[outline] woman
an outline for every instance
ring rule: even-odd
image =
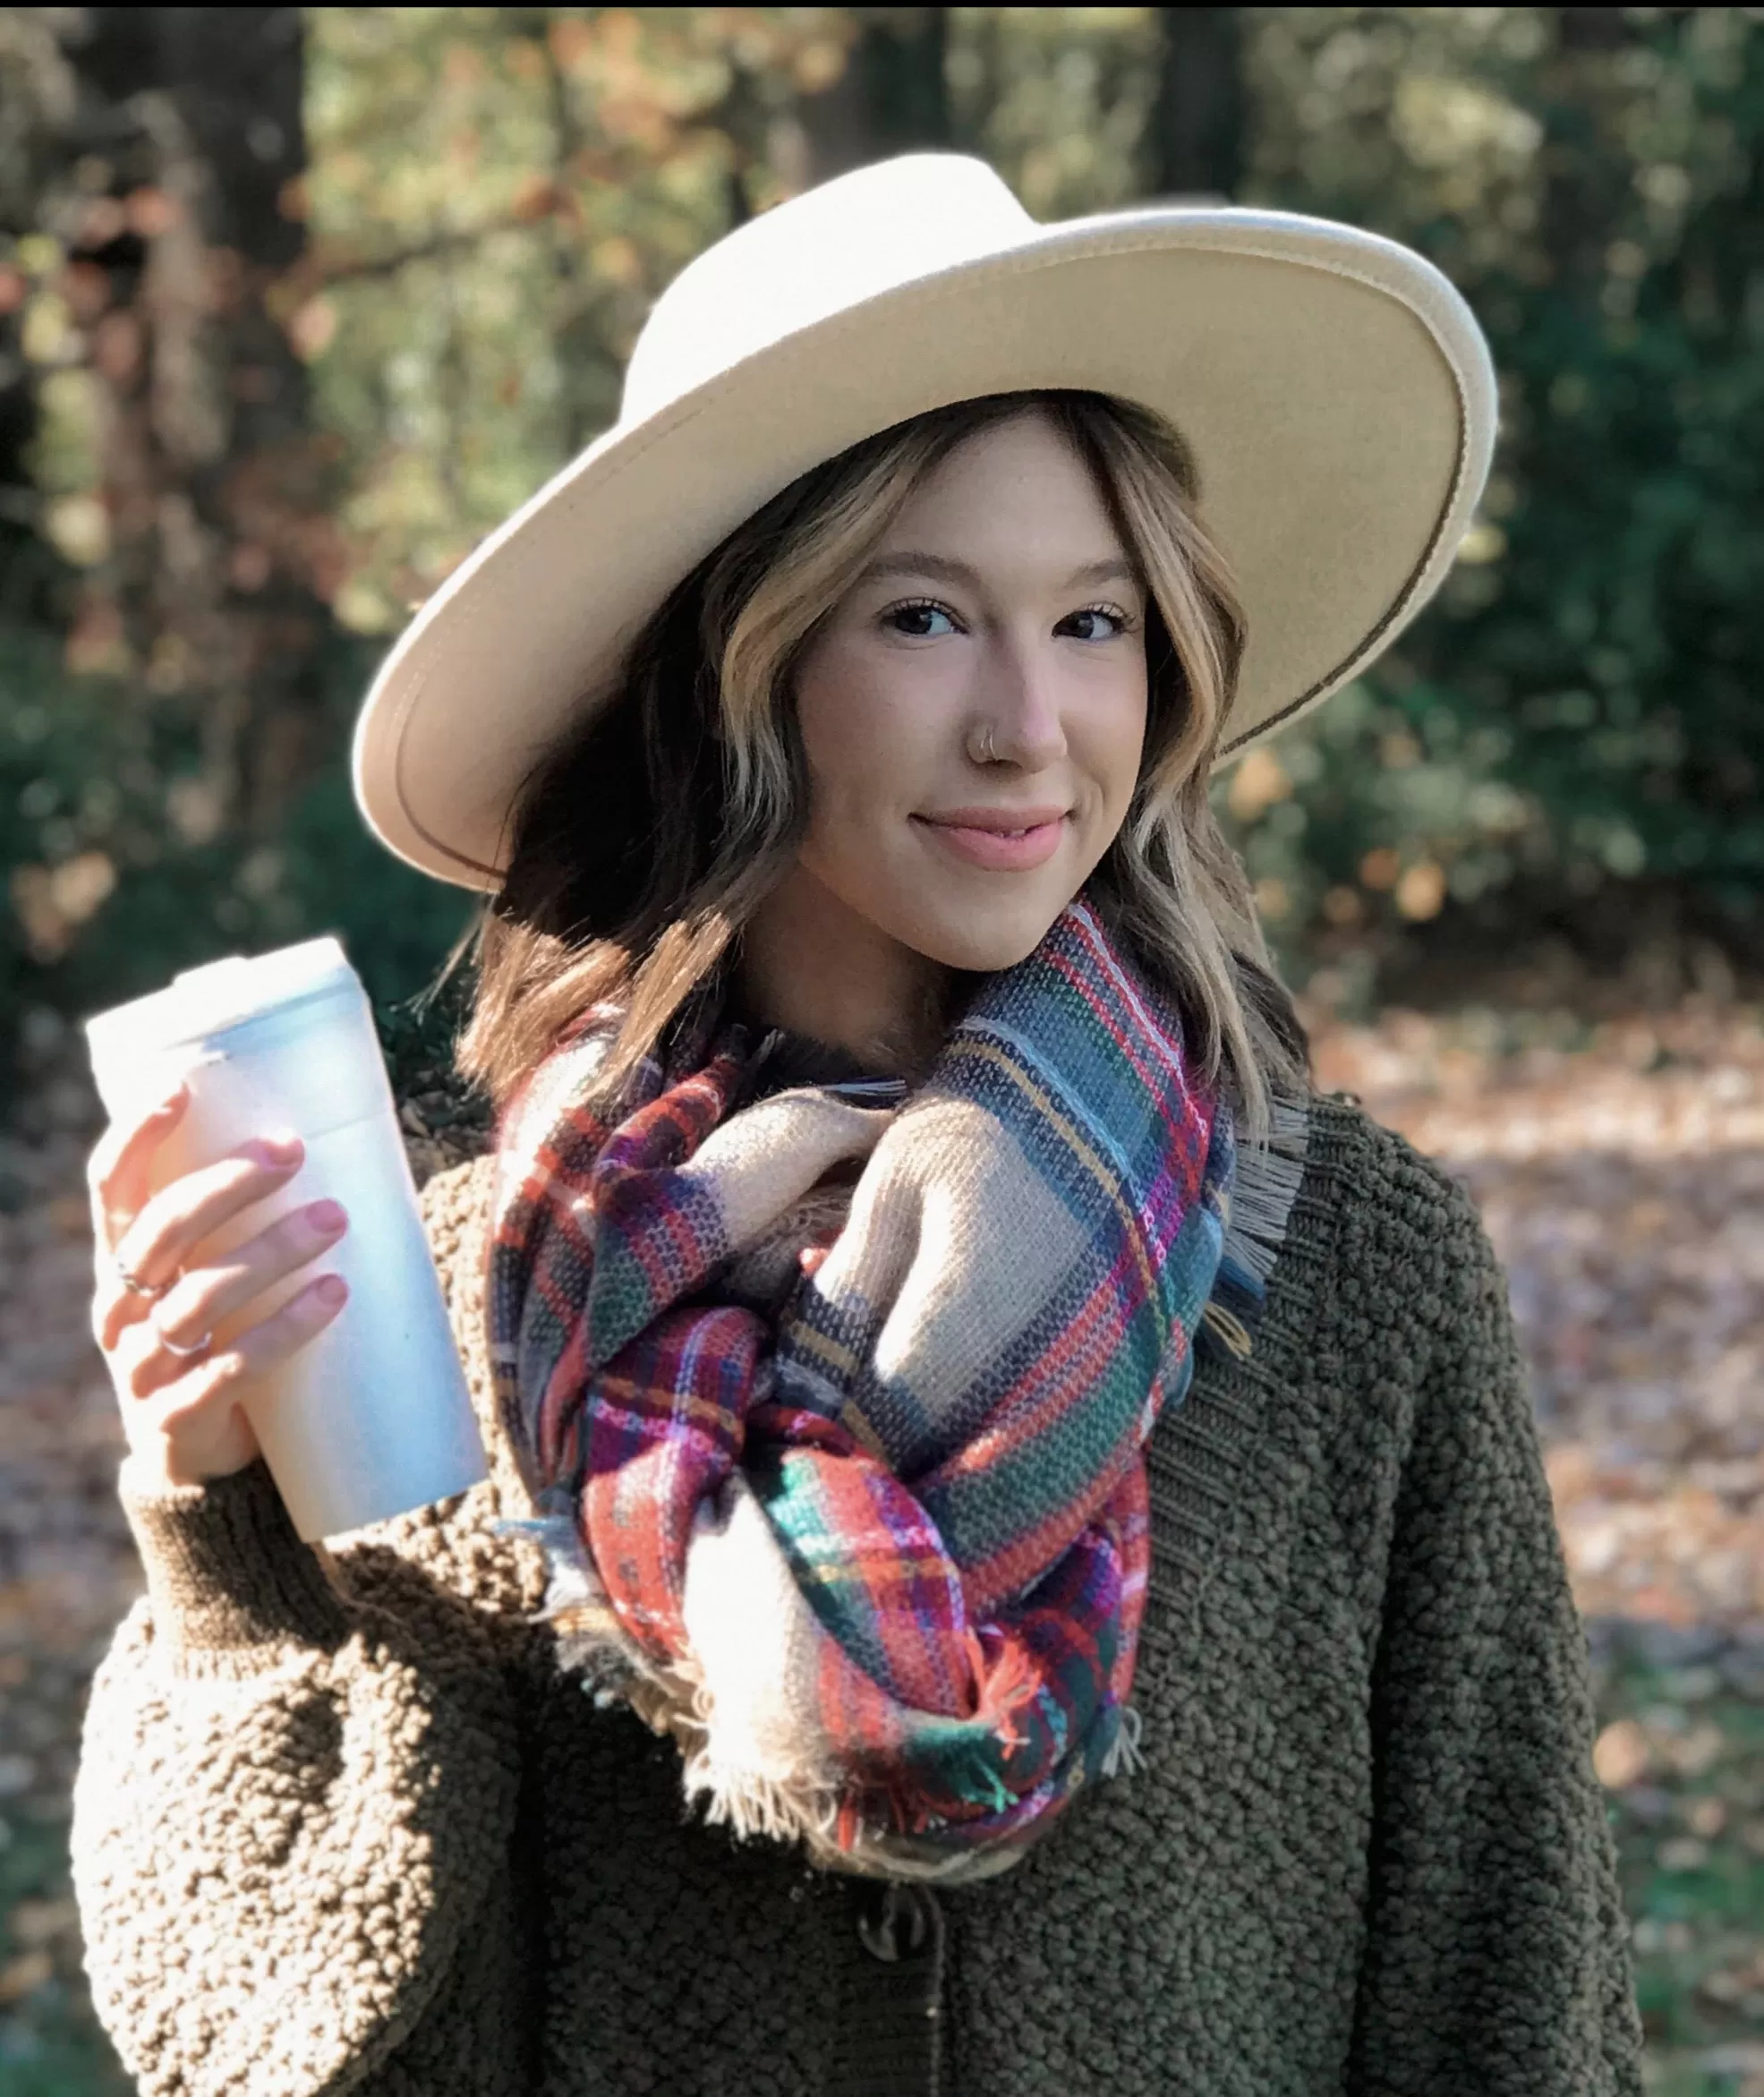
[[[1463,1194],[1351,1104],[1311,1092],[1304,1042],[1206,797],[1215,760],[1338,686],[1415,612],[1448,564],[1486,470],[1493,394],[1475,324],[1419,259],[1345,228],[1246,212],[1168,209],[1040,229],[977,163],[931,156],[851,175],[741,228],[669,288],[634,354],[621,422],[478,554],[393,652],[362,715],[356,785],[378,833],[430,873],[493,891],[464,1061],[500,1108],[495,1153],[426,1189],[431,1231],[492,1453],[489,1484],[325,1552],[297,1541],[236,1401],[249,1376],[337,1316],[321,1276],[218,1353],[207,1336],[347,1227],[317,1204],[220,1264],[203,1238],[299,1168],[258,1145],[142,1202],[145,1167],[181,1101],[95,1154],[98,1323],[132,1442],[120,1484],[149,1582],[96,1679],[75,1803],[75,1871],[98,2012],[143,2088],[212,2092],[750,2092],[1637,2093],[1639,2034],[1592,1740],[1588,1675],[1497,1266]]]

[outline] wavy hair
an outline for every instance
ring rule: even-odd
[[[1272,1093],[1308,1088],[1308,1044],[1265,943],[1245,873],[1214,818],[1206,785],[1243,655],[1244,622],[1228,566],[1202,524],[1193,462],[1179,433],[1146,410],[1098,393],[1054,390],[994,395],[936,409],[874,435],[803,475],[745,522],[686,577],[635,639],[611,697],[539,762],[516,801],[507,874],[475,929],[477,993],[456,1060],[499,1107],[587,1005],[614,1001],[625,1013],[601,1080],[610,1093],[651,1050],[694,994],[725,983],[743,928],[793,862],[805,826],[808,780],[791,690],[805,649],[930,471],[966,439],[1027,411],[1044,414],[1086,463],[1146,587],[1147,721],[1139,778],[1127,819],[1084,891],[1138,966],[1177,1005],[1199,1069],[1225,1089],[1249,1139],[1266,1138]]]

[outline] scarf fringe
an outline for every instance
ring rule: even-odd
[[[540,1545],[546,1561],[549,1581],[541,1607],[522,1618],[531,1625],[551,1625],[555,1635],[558,1670],[580,1675],[582,1688],[602,1709],[621,1698],[633,1698],[640,1683],[646,1685],[651,1698],[667,1693],[630,1645],[606,1596],[573,1517],[556,1512],[533,1517],[503,1517],[488,1524],[495,1533],[525,1536]]]
[[[550,1574],[543,1606],[524,1621],[554,1628],[558,1670],[579,1676],[581,1688],[601,1709],[622,1701],[659,1735],[672,1736],[681,1753],[686,1799],[703,1803],[705,1821],[728,1827],[737,1837],[802,1842],[817,1855],[844,1855],[837,1838],[842,1801],[839,1786],[827,1772],[764,1773],[720,1761],[714,1752],[712,1701],[706,1687],[679,1675],[665,1676],[635,1653],[617,1620],[574,1519],[565,1513],[496,1519],[490,1526],[499,1533],[525,1535],[541,1546]]]
[[[550,1574],[543,1606],[523,1621],[554,1627],[558,1671],[574,1675],[598,1709],[629,1708],[659,1735],[671,1737],[681,1753],[684,1794],[689,1803],[702,1802],[706,1823],[726,1827],[737,1837],[801,1843],[816,1863],[850,1875],[944,1882],[974,1881],[996,1876],[1018,1861],[1028,1845],[1018,1836],[973,1850],[944,1851],[925,1834],[840,1829],[845,1801],[839,1784],[827,1773],[805,1769],[783,1777],[724,1763],[713,1752],[712,1702],[705,1688],[678,1676],[664,1677],[633,1651],[605,1597],[574,1521],[565,1513],[494,1519],[489,1525],[496,1533],[525,1536],[541,1546]],[[1142,1769],[1139,1714],[1129,1707],[1103,1767],[1110,1776]],[[987,1764],[976,1788],[993,1797],[997,1781]],[[997,1793],[993,1804],[1008,1805],[1008,1795]]]
[[[975,1882],[996,1877],[1021,1861],[1030,1843],[1021,1832],[974,1849],[946,1850],[932,1836],[889,1833],[848,1826],[837,1786],[814,1777],[780,1779],[719,1765],[699,1727],[677,1725],[673,1732],[682,1752],[684,1788],[688,1802],[703,1800],[706,1822],[728,1827],[737,1838],[763,1837],[787,1843],[800,1842],[815,1864],[848,1876],[945,1884]]]
[[[497,1533],[525,1535],[543,1548],[550,1573],[543,1606],[524,1621],[555,1628],[559,1668],[580,1675],[583,1688],[601,1709],[623,1700],[635,1705],[655,1731],[677,1736],[685,1759],[688,1794],[705,1799],[707,1819],[737,1833],[801,1840],[823,1851],[840,1811],[837,1787],[820,1777],[780,1780],[719,1766],[710,1752],[703,1693],[687,1692],[690,1711],[680,1703],[681,1684],[664,1681],[633,1651],[609,1603],[560,1488],[545,1496],[551,1512],[496,1520],[490,1525]],[[1265,1283],[1278,1258],[1308,1160],[1310,1116],[1303,1102],[1274,1101],[1267,1140],[1239,1147],[1222,1264]],[[1146,1767],[1140,1713],[1129,1705],[1100,1768],[1109,1778],[1138,1774]],[[1206,1305],[1202,1322],[1234,1357],[1248,1359],[1253,1336],[1242,1319],[1216,1298]]]
[[[1208,1339],[1233,1360],[1247,1361],[1254,1352],[1254,1336],[1267,1284],[1284,1244],[1290,1214],[1302,1182],[1308,1159],[1310,1117],[1304,1101],[1278,1098],[1271,1103],[1270,1129],[1265,1140],[1239,1146],[1220,1263],[1213,1292],[1201,1315],[1197,1337]]]
[[[1123,1705],[1120,1713],[1120,1724],[1114,1738],[1102,1760],[1101,1773],[1107,1779],[1139,1775],[1146,1767],[1146,1759],[1140,1746],[1143,1728],[1141,1715],[1136,1707]]]
[[[815,1850],[834,1845],[841,1803],[835,1786],[820,1777],[765,1776],[748,1769],[734,1769],[719,1763],[710,1746],[708,1731],[695,1725],[674,1728],[683,1751],[685,1790],[689,1801],[704,1800],[704,1818],[710,1824],[728,1826],[737,1837],[761,1837],[788,1842],[801,1840]]]
[[[1272,1125],[1266,1143],[1244,1144],[1239,1148],[1223,1249],[1223,1261],[1254,1275],[1258,1282],[1266,1283],[1283,1245],[1291,1209],[1301,1185],[1308,1158],[1310,1116],[1304,1104],[1276,1100],[1272,1106]]]

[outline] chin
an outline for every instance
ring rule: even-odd
[[[915,950],[943,966],[964,971],[991,973],[1012,967],[1033,952],[1070,899],[1059,899],[1035,907],[976,907],[956,919],[945,914],[920,920],[899,936]]]

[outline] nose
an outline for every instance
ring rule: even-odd
[[[1035,638],[1018,639],[1000,635],[987,653],[990,659],[976,694],[976,717],[970,728],[969,747],[984,747],[990,729],[992,762],[1010,763],[1025,771],[1038,771],[1064,757],[1067,748],[1057,669]]]

